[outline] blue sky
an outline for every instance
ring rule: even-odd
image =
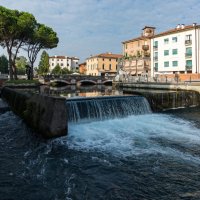
[[[53,28],[57,33],[60,41],[57,48],[46,51],[51,55],[61,55],[76,56],[80,58],[80,61],[85,61],[83,60],[91,55],[105,52],[122,53],[122,46],[120,42],[140,36],[141,30],[145,25],[157,27],[155,28],[157,33],[173,28],[178,24],[191,24],[194,22],[200,24],[200,1],[198,0],[146,0],[31,0],[0,0],[0,5],[4,6],[11,9],[16,9],[26,11],[32,13],[40,23],[43,23]],[[39,54],[36,65],[40,57]],[[4,51],[0,48],[1,53]],[[22,51],[20,54],[24,54]]]

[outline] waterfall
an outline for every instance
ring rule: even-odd
[[[68,113],[68,121],[71,122],[89,121],[98,120],[103,120],[107,119],[123,117],[131,115],[137,115],[142,114],[151,113],[151,109],[148,102],[145,97],[139,96],[115,96],[111,97],[105,97],[87,98],[83,98],[69,99],[66,101]]]

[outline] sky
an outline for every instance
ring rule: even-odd
[[[152,26],[156,27],[156,33],[162,32],[175,27],[179,24],[184,24],[188,25],[194,23],[200,24],[200,0],[117,0],[30,0],[0,0],[0,5],[12,9],[29,12],[33,14],[39,23],[42,23],[52,28],[57,34],[59,38],[59,43],[57,47],[47,51],[50,56],[57,55],[75,56],[79,58],[81,63],[82,62],[91,55],[107,52],[122,54],[122,41],[128,40],[141,35],[141,31],[144,26]],[[37,58],[36,65],[39,63],[41,51]],[[24,55],[26,56],[24,52],[20,51],[20,55]],[[5,52],[1,47],[0,54]]]

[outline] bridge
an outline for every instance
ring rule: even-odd
[[[46,75],[44,76],[39,78],[40,81],[44,80],[42,81],[45,83],[59,83],[69,85],[103,85],[111,85],[114,78],[114,76],[99,76],[81,75]]]

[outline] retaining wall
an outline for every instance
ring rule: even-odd
[[[25,123],[45,138],[59,137],[67,134],[67,115],[66,100],[63,98],[46,96],[44,95],[27,93],[15,90],[10,88],[4,87],[1,93],[2,98],[7,101],[12,111],[23,119]]]

